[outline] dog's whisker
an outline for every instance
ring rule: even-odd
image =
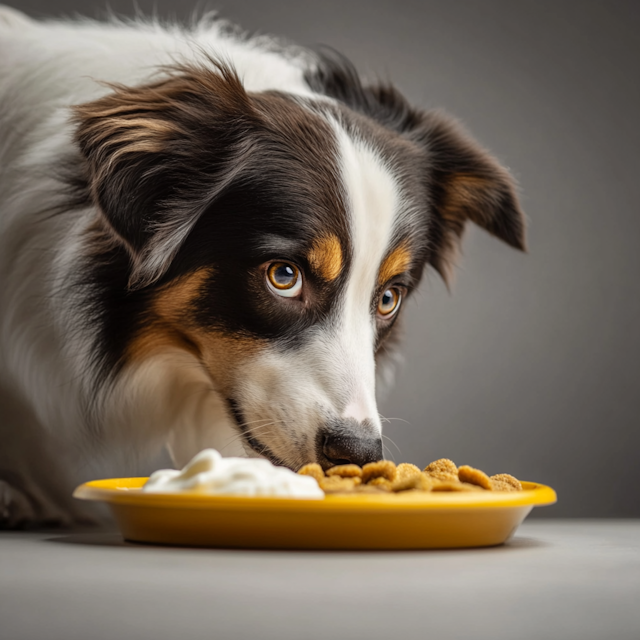
[[[270,422],[265,424],[256,426],[252,428],[244,428],[244,425],[241,426],[243,430],[239,433],[235,434],[232,438],[232,441],[243,439],[247,434],[253,434],[262,429],[273,426],[276,423]]]
[[[257,422],[263,422],[264,419],[260,420],[250,421],[246,423],[242,423],[239,427],[243,428],[243,432],[236,434],[226,442],[224,444],[220,451],[221,453],[228,448],[237,442],[244,442],[247,434],[252,435],[262,430],[282,423],[279,421],[271,421],[264,424],[249,428],[244,429],[248,425]]]
[[[388,440],[397,450],[400,455],[401,453],[401,451],[399,447],[393,440],[393,439],[388,436],[384,434],[382,434],[382,437]]]
[[[393,454],[385,444],[383,442],[383,455],[385,459],[389,459],[390,458],[395,463],[395,459]]]
[[[393,418],[385,418],[386,422],[397,421],[403,422],[409,426],[413,426],[410,422],[404,419],[400,418],[395,418],[391,417]]]
[[[250,429],[245,429],[244,432],[246,434],[253,435],[266,429],[276,426],[276,422],[272,422],[267,424],[258,426]]]
[[[245,425],[242,426],[244,433],[252,434],[256,432],[260,431],[266,428],[274,426],[279,426],[283,424],[281,421],[274,420],[265,424],[259,425],[252,427],[245,428]]]
[[[257,420],[242,422],[239,426],[243,427],[259,422],[267,422],[270,420],[268,419],[257,419]]]

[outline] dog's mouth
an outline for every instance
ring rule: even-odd
[[[282,460],[265,444],[260,441],[255,435],[251,433],[248,427],[238,403],[234,398],[227,398],[226,401],[238,429],[244,441],[249,448],[257,454],[269,460],[274,465],[276,466],[291,467]]]

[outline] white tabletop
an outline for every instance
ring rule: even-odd
[[[488,549],[414,552],[296,552],[170,548],[127,544],[116,533],[0,533],[0,639],[5,640],[136,640],[157,639],[335,640],[430,638],[448,640],[640,639],[640,520],[603,520],[539,521],[526,522],[508,545]]]

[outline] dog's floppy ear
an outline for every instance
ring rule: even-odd
[[[518,201],[513,178],[490,154],[485,151],[452,119],[438,112],[429,112],[423,114],[412,133],[426,150],[428,161],[428,188],[434,221],[431,233],[432,243],[430,263],[442,276],[447,283],[452,279],[453,269],[461,238],[467,221],[471,221],[513,247],[525,251],[525,218]]]
[[[343,56],[331,50],[317,52],[316,68],[306,74],[307,83],[315,90],[330,96],[417,144],[427,155],[426,181],[433,215],[431,233],[430,263],[448,283],[451,279],[461,237],[467,221],[470,220],[515,248],[525,251],[525,220],[517,199],[514,182],[507,170],[485,151],[451,118],[439,112],[424,112],[411,106],[393,85],[386,83],[364,84],[354,66]]]
[[[208,65],[171,67],[163,78],[155,83],[137,87],[110,85],[111,93],[92,102],[75,107],[76,140],[88,166],[88,179],[93,197],[109,227],[128,249],[132,260],[130,287],[135,288],[152,283],[162,275],[206,206],[242,168],[244,159],[250,152],[250,137],[245,134],[255,121],[255,112],[237,75],[230,68],[213,61]]]

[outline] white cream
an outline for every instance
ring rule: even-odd
[[[314,478],[300,475],[286,468],[275,466],[267,460],[252,458],[222,457],[220,453],[213,449],[205,449],[196,455],[181,471],[166,469],[154,472],[143,487],[143,491],[152,492],[194,492],[219,495],[254,496],[270,496],[317,499],[325,496]]]

